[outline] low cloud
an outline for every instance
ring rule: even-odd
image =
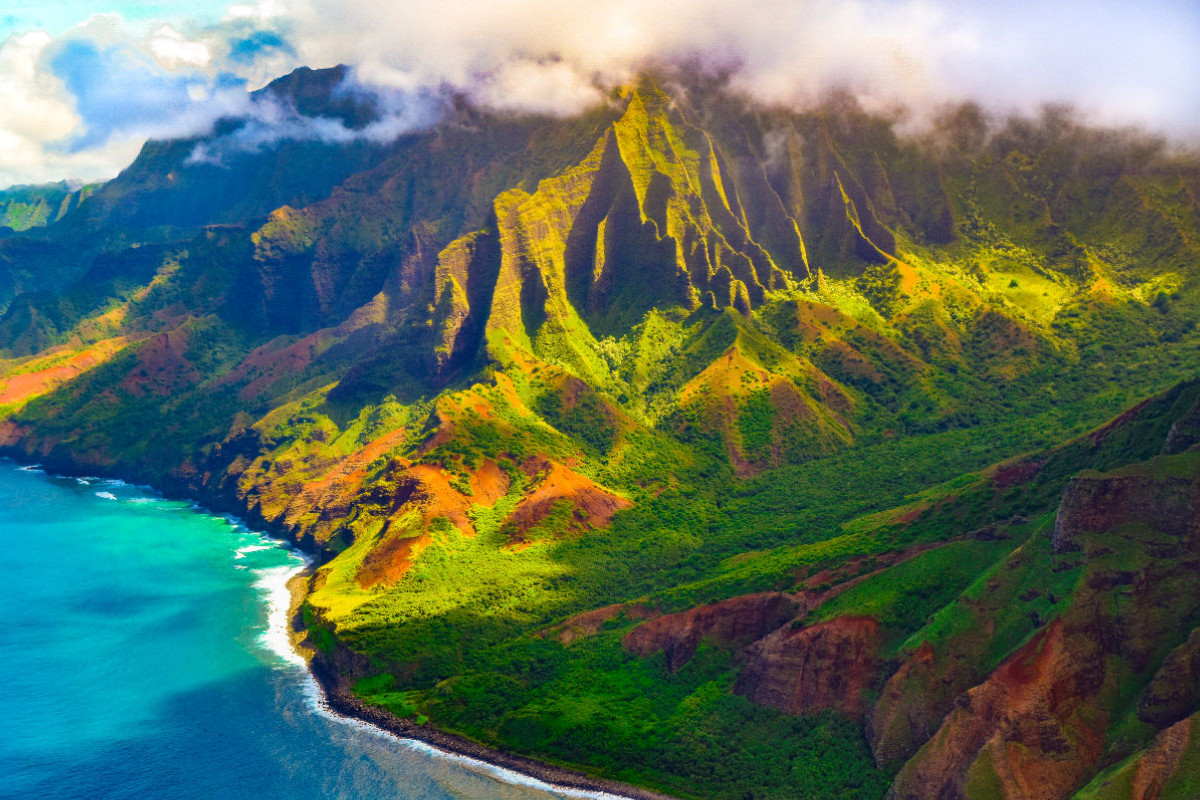
[[[196,135],[221,116],[243,115],[248,122],[222,147],[255,149],[284,137],[384,139],[430,123],[445,92],[455,91],[494,109],[569,116],[603,99],[605,92],[648,65],[686,65],[726,73],[733,88],[763,102],[804,106],[836,87],[852,92],[867,109],[911,108],[918,117],[949,102],[975,100],[995,112],[1033,112],[1043,103],[1068,103],[1102,124],[1139,124],[1183,138],[1200,135],[1200,8],[1191,0],[1160,0],[1135,5],[1117,0],[970,0],[607,0],[603,3],[564,3],[559,0],[449,0],[435,5],[384,0],[250,0],[230,5],[218,23],[201,26],[176,17],[134,27],[115,15],[97,15],[55,38],[31,31],[0,42],[0,182],[107,177],[126,164],[145,138]],[[354,64],[356,81],[379,95],[384,118],[369,129],[353,130],[337,121],[304,119],[286,107],[272,108],[251,101],[248,92],[297,66],[330,66]],[[220,152],[196,157],[220,160]]]
[[[249,88],[294,67],[295,54],[281,32],[260,30],[252,19],[233,20],[216,27],[190,30],[181,24],[132,25],[117,15],[101,14],[89,18],[55,38],[40,30],[15,34],[0,42],[0,186],[51,181],[66,178],[93,180],[110,178],[131,162],[147,139],[194,136],[208,131],[218,118],[245,114],[250,105]]]
[[[296,0],[289,6],[301,58],[314,63],[359,63],[362,79],[409,87],[444,82],[463,88],[483,102],[501,107],[570,114],[604,87],[623,81],[647,63],[691,63],[732,72],[733,86],[762,101],[803,105],[835,87],[850,89],[868,108],[903,104],[920,110],[971,98],[999,111],[1030,111],[1047,102],[1067,102],[1105,123],[1140,123],[1176,133],[1195,133],[1200,123],[1200,9],[1190,0],[1162,0],[1134,5],[1116,0],[998,0],[990,3],[941,0],[609,0],[603,3],[562,3],[557,0],[449,0],[439,4],[393,3],[380,0]]]
[[[260,151],[285,140],[343,144],[358,141],[386,143],[414,130],[427,128],[443,118],[451,98],[447,93],[420,90],[411,92],[360,85],[351,79],[343,82],[336,91],[356,95],[355,99],[372,107],[374,119],[365,125],[353,126],[338,118],[305,116],[288,101],[269,94],[250,98],[238,111],[222,116],[239,119],[237,127],[228,133],[197,144],[188,159],[189,163],[227,166],[239,156]]]
[[[224,74],[210,75],[192,68],[163,69],[155,60],[122,43],[101,47],[87,39],[72,39],[57,44],[51,49],[47,63],[50,71],[63,84],[81,121],[71,136],[56,145],[67,152],[78,152],[105,145],[112,140],[127,137],[173,137],[195,135],[208,129],[216,118],[241,111],[246,103],[245,82],[235,76]]]
[[[116,130],[86,146],[72,147],[71,143],[86,135],[86,124],[64,80],[46,66],[56,44],[46,33],[35,32],[11,37],[0,45],[0,156],[0,185],[43,182],[68,177],[94,178],[112,176],[114,168],[129,163],[146,138],[141,131],[122,134]]]

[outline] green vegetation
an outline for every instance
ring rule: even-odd
[[[925,141],[906,139],[843,99],[806,113],[750,108],[708,86],[670,97],[647,78],[575,120],[492,118],[477,111],[385,147],[285,144],[250,155],[218,182],[173,143],[157,143],[42,238],[0,240],[0,410],[5,451],[65,468],[115,472],[243,511],[325,554],[302,609],[313,648],[345,666],[357,695],[396,714],[515,751],[691,798],[883,798],[890,784],[982,798],[1007,792],[1002,752],[955,753],[935,775],[928,752],[996,731],[960,733],[1003,675],[1016,713],[1054,707],[1021,723],[1042,739],[1007,741],[1053,777],[1064,762],[1086,765],[1063,779],[1057,796],[1112,797],[1166,726],[1138,711],[1141,697],[1199,619],[1187,606],[1193,561],[1155,508],[1173,508],[1197,474],[1198,384],[1200,306],[1197,161],[1131,135],[1093,131],[1056,115],[1007,122],[985,137],[962,108]],[[1127,481],[1111,509],[1056,546],[1060,505],[1093,481]],[[300,72],[270,87],[351,117],[370,112],[334,97],[335,72]],[[787,592],[799,610],[781,627],[758,629],[757,594]],[[1054,630],[1102,674],[1076,675],[1065,661],[1033,669],[1056,656]],[[1196,779],[1181,767],[1164,784],[1186,794]]]

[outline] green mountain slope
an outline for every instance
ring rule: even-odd
[[[85,185],[77,188],[64,181],[52,184],[11,187],[0,192],[0,237],[54,223],[76,209],[80,203],[96,191],[97,185]]]
[[[276,528],[323,555],[303,605],[311,643],[342,680],[366,701],[484,742],[689,797],[1006,797],[1104,797],[1149,772],[1185,787],[1195,697],[1177,688],[1191,679],[1192,567],[1195,470],[1197,344],[1200,162],[1133,133],[1090,130],[1059,111],[990,128],[976,108],[957,109],[921,138],[904,138],[842,97],[805,113],[753,107],[715,87],[642,77],[593,112],[568,120],[498,117],[452,102],[442,123],[387,144],[282,142],[222,166],[190,158],[238,129],[232,120],[204,141],[150,143],[129,169],[42,233],[0,240],[0,447],[58,468],[133,476]],[[379,110],[338,90],[344,71],[302,71],[269,87],[307,114],[362,127]]]

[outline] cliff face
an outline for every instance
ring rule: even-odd
[[[866,691],[874,686],[879,668],[879,624],[871,618],[840,617],[823,623],[804,627],[781,629],[755,643],[748,652],[748,663],[739,676],[735,691],[753,702],[794,714],[808,714],[827,709],[834,709],[853,717],[861,717],[867,707]]]
[[[15,233],[45,226],[56,222],[77,209],[81,201],[92,195],[97,187],[93,185],[80,186],[60,182],[51,184],[10,187],[0,191],[0,239]]]
[[[1052,542],[1055,553],[1081,549],[1080,539],[1087,533],[1101,533],[1130,524],[1145,524],[1179,543],[1165,545],[1170,551],[1178,552],[1195,537],[1200,524],[1196,516],[1195,479],[1187,477],[1122,476],[1080,476],[1072,479],[1064,495],[1055,519]]]
[[[688,662],[703,639],[723,643],[746,643],[760,639],[794,618],[800,606],[796,599],[784,593],[763,593],[732,598],[715,604],[700,607],[681,613],[665,615],[640,625],[624,637],[623,646],[643,658],[658,652],[664,652],[668,670],[675,671]]]
[[[1157,725],[1169,725],[1195,710],[1188,683],[1191,663],[1187,642],[1174,646],[1186,633],[1200,592],[1190,574],[1200,563],[1196,532],[1200,477],[1193,452],[1170,458],[1160,458],[1103,475],[1075,477],[1070,481],[1057,513],[1052,536],[1054,554],[1076,551],[1083,561],[1078,584],[1055,619],[986,678],[954,701],[939,729],[899,772],[892,793],[899,798],[973,796],[985,786],[998,786],[1005,796],[1060,798],[1071,796],[1097,770],[1124,712],[1121,698],[1141,696],[1139,718]],[[1165,688],[1173,676],[1184,681],[1173,690]]]
[[[1149,748],[1119,765],[1091,783],[1077,795],[1082,800],[1114,800],[1126,798],[1133,800],[1163,800],[1167,798],[1186,797],[1194,793],[1197,779],[1196,754],[1198,746],[1195,717],[1189,717],[1159,732]]]
[[[969,796],[987,784],[1002,786],[1002,795],[1047,799],[1065,797],[1092,772],[1101,755],[1106,718],[1089,718],[1080,708],[1102,688],[1105,676],[1102,656],[1091,647],[1071,648],[1066,644],[1063,626],[1056,621],[992,674],[985,682],[970,690],[947,717],[935,735],[899,773],[891,794],[898,798]]]
[[[1170,455],[1186,451],[1200,443],[1200,403],[1194,406],[1183,416],[1178,419],[1172,426],[1164,444],[1163,453]]]

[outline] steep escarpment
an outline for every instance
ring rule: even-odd
[[[899,773],[893,792],[896,797],[939,797],[950,791],[969,795],[976,786],[1000,786],[1007,796],[1067,797],[1097,769],[1121,713],[1120,699],[1142,689],[1179,635],[1178,624],[1191,619],[1198,597],[1189,573],[1197,565],[1194,525],[1199,482],[1192,463],[1171,465],[1151,461],[1143,474],[1110,476],[1105,487],[1073,479],[1062,502],[1069,523],[1056,528],[1056,546],[1064,529],[1075,535],[1084,560],[1077,588],[1061,614],[955,705],[935,735]],[[1084,521],[1074,511],[1100,495],[1105,501]],[[1164,472],[1180,467],[1193,473],[1186,482]],[[1115,594],[1125,600],[1113,608],[1104,599]]]
[[[1057,560],[1041,582],[1011,574],[1036,570],[1038,557],[1016,554],[986,585],[993,592],[1003,592],[1003,584],[1025,585],[1018,599],[1050,601],[1051,614],[1034,613],[1022,626],[1034,633],[990,672],[985,666],[998,638],[1012,613],[992,602],[964,599],[924,643],[890,681],[873,719],[879,758],[908,757],[903,737],[929,738],[901,770],[891,792],[896,797],[982,796],[988,791],[1006,796],[1069,798],[1109,760],[1146,741],[1139,724],[1169,726],[1193,711],[1186,688],[1171,696],[1163,684],[1169,674],[1186,678],[1190,664],[1186,640],[1198,598],[1191,574],[1197,564],[1196,518],[1200,475],[1194,451],[1070,478],[1051,527],[1047,517],[1046,542],[1024,544]],[[965,613],[976,617],[975,625],[986,625],[986,637],[950,620]],[[976,662],[964,671],[963,658]],[[1053,574],[1076,576],[1056,581]]]
[[[1082,800],[1096,800],[1112,798],[1131,798],[1135,800],[1156,800],[1160,798],[1185,797],[1195,792],[1198,777],[1195,762],[1196,747],[1195,718],[1189,717],[1160,732],[1150,747],[1104,773],[1076,796]]]
[[[878,665],[879,622],[869,617],[840,617],[817,625],[779,630],[756,642],[749,654],[749,663],[739,676],[735,691],[755,703],[799,715],[808,714],[825,709],[834,709],[853,717],[859,716],[865,711],[867,699],[863,694],[875,684]]]
[[[623,638],[623,647],[643,658],[660,651],[664,653],[668,670],[676,671],[690,660],[702,640],[730,643],[755,641],[793,619],[800,607],[798,600],[787,594],[775,592],[736,597],[714,604],[656,618],[637,627]]]
[[[301,611],[320,659],[365,704],[499,746],[686,796],[853,797],[911,796],[1069,796],[1136,773],[1147,788],[1185,779],[1193,665],[1196,411],[1195,361],[1197,172],[1193,158],[1047,115],[991,124],[960,108],[922,137],[905,136],[843,96],[806,111],[757,107],[702,79],[657,75],[616,90],[603,106],[571,119],[493,115],[447,97],[442,120],[388,143],[290,141],[239,152],[235,119],[194,140],[150,143],[126,172],[46,226],[0,240],[0,443],[5,453],[65,468],[120,474],[244,514],[320,553]],[[339,70],[303,70],[263,90],[307,116],[358,131],[380,112]]]

